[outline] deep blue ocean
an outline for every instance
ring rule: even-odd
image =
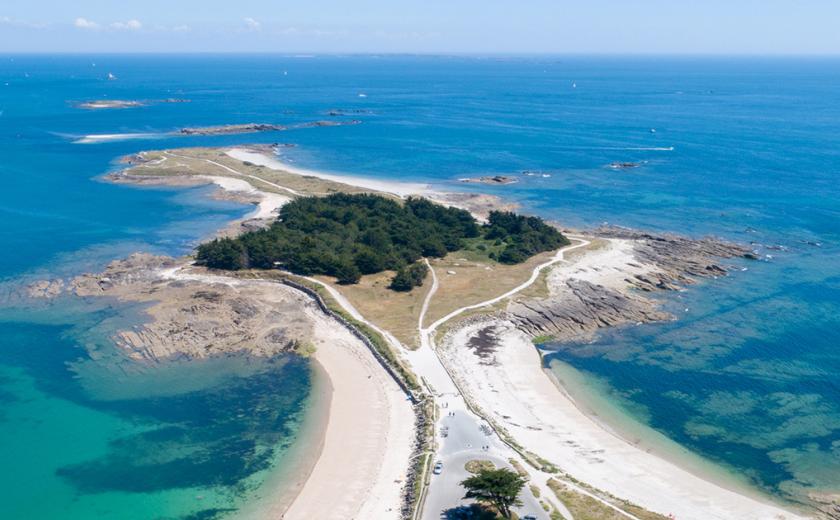
[[[255,498],[290,446],[307,441],[298,434],[313,382],[307,362],[296,358],[261,361],[238,359],[153,368],[132,366],[109,344],[108,333],[140,317],[141,310],[104,302],[66,302],[52,306],[24,304],[13,296],[22,283],[48,274],[71,275],[139,250],[181,255],[247,207],[207,199],[208,189],[138,189],[99,181],[120,155],[153,148],[260,142],[292,143],[283,158],[305,168],[434,183],[452,189],[466,189],[455,180],[463,176],[540,172],[512,186],[475,188],[519,201],[524,210],[574,226],[591,227],[603,222],[697,236],[709,234],[756,245],[765,260],[741,263],[729,278],[705,281],[683,293],[660,296],[678,321],[609,331],[591,345],[551,345],[550,361],[560,370],[575,370],[591,383],[586,391],[605,396],[632,417],[778,497],[802,501],[807,491],[840,490],[840,77],[840,58],[792,58],[281,56],[20,56],[0,56],[0,291],[0,464],[9,469],[0,479],[4,518],[127,518],[208,518],[224,516]],[[361,119],[363,124],[224,137],[165,137],[180,127],[252,122],[296,123],[325,119]],[[86,111],[73,102],[97,99],[156,100],[184,98],[189,103],[155,103],[131,109]],[[613,161],[643,161],[640,168],[619,171],[606,167]],[[123,134],[121,139],[86,139],[102,134]]]

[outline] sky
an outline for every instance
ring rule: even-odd
[[[519,53],[700,54],[840,54],[840,0],[373,0],[229,0],[222,2],[207,0],[34,0],[24,1],[0,0],[0,52],[265,52],[288,53]]]

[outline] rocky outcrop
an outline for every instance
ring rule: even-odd
[[[639,263],[657,266],[656,271],[628,279],[628,283],[644,291],[671,290],[695,283],[697,278],[724,276],[732,267],[722,263],[720,259],[742,258],[755,259],[757,254],[748,247],[714,238],[695,239],[671,234],[655,234],[614,226],[603,226],[594,230],[593,234],[600,237],[633,240],[633,255]]]
[[[168,359],[196,359],[240,353],[270,357],[293,349],[311,340],[313,326],[305,313],[315,305],[311,300],[299,292],[272,282],[248,282],[213,275],[201,269],[190,270],[183,260],[148,254],[138,253],[124,259],[111,262],[103,272],[82,274],[66,282],[61,280],[46,280],[33,283],[27,288],[28,296],[49,299],[65,294],[84,297],[107,296],[123,301],[149,304],[145,310],[149,320],[116,331],[111,338],[132,359],[147,361],[158,361]],[[181,276],[175,269],[188,271]]]
[[[608,165],[608,168],[616,170],[631,169],[640,167],[645,163],[639,162],[613,162]]]
[[[818,518],[821,518],[829,520],[840,520],[840,495],[836,494],[819,493],[813,492],[815,493],[809,493],[809,498],[815,502],[818,512]]]
[[[118,292],[121,287],[132,285],[149,284],[159,279],[158,270],[178,266],[177,260],[171,257],[154,255],[146,253],[135,253],[124,259],[112,261],[102,273],[86,273],[73,278],[67,286],[68,290],[77,296],[95,296]]]
[[[519,179],[517,177],[500,175],[493,176],[488,176],[465,178],[458,179],[461,183],[475,183],[493,185],[504,185],[516,183]]]
[[[286,129],[287,127],[281,125],[254,123],[238,124],[216,126],[200,127],[191,127],[179,129],[178,133],[182,135],[222,135],[276,131],[281,131]]]
[[[604,276],[591,271],[601,271],[601,267],[549,276],[549,297],[538,299],[521,299],[510,304],[506,316],[522,330],[532,336],[550,336],[559,340],[579,340],[589,338],[600,328],[673,319],[672,315],[660,310],[656,301],[644,297],[643,293],[682,289],[700,278],[725,276],[732,266],[721,263],[721,259],[752,258],[754,253],[747,247],[711,238],[695,239],[674,235],[659,235],[616,227],[602,227],[594,231],[593,235],[630,245],[630,255],[621,265],[604,266]],[[612,283],[606,283],[612,275]]]
[[[26,294],[31,298],[44,298],[49,299],[59,296],[64,291],[65,285],[64,280],[58,279],[52,280],[42,280],[32,283],[26,287]]]
[[[361,124],[360,120],[353,119],[345,121],[325,120],[300,123],[286,126],[277,124],[257,123],[234,124],[202,127],[189,127],[178,130],[176,134],[189,136],[196,135],[204,136],[211,135],[225,135],[266,132],[281,131],[292,129],[339,126]]]
[[[658,310],[653,302],[582,280],[570,279],[551,298],[520,300],[509,305],[506,315],[521,330],[534,337],[541,336],[551,336],[560,340],[572,340],[590,336],[600,328],[633,323],[667,320],[673,318],[669,314]]]

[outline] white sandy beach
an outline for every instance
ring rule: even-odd
[[[329,411],[320,454],[314,466],[293,501],[288,506],[286,489],[277,493],[277,501],[268,500],[265,508],[258,513],[259,518],[304,519],[313,518],[344,520],[376,518],[386,520],[399,518],[403,486],[406,480],[413,448],[415,418],[412,406],[406,395],[375,359],[366,346],[341,325],[318,311],[306,312],[314,323],[316,352],[313,356],[328,377]],[[226,191],[256,195],[260,200],[257,209],[245,218],[269,218],[291,198],[259,190],[245,180],[221,176],[201,176]],[[257,163],[253,155],[270,161],[269,156],[243,151],[247,155],[242,159]]]
[[[261,153],[239,148],[234,148],[226,152],[228,156],[242,161],[246,161],[269,168],[304,176],[310,176],[372,190],[404,197],[411,195],[421,195],[429,192],[429,186],[425,184],[382,180],[378,179],[354,176],[339,175],[297,168],[281,161],[274,157]]]
[[[257,196],[260,200],[255,210],[244,217],[246,219],[265,219],[276,217],[280,207],[291,200],[292,198],[275,193],[258,190],[250,183],[244,180],[231,177],[219,176],[200,176],[200,178],[208,180],[222,189],[232,193],[240,193]]]
[[[697,457],[697,467],[686,469],[625,440],[582,411],[542,368],[540,355],[526,335],[500,319],[489,319],[482,323],[474,323],[453,332],[439,351],[467,396],[526,449],[550,461],[578,480],[664,515],[673,514],[677,520],[732,520],[774,520],[804,518],[730,488],[729,484],[712,482],[708,475],[698,476],[690,470],[698,470],[706,463]],[[652,269],[634,261],[631,245],[625,241],[613,241],[605,247],[584,252],[553,269],[548,278],[551,285],[571,276],[618,289],[625,288],[627,274]],[[499,327],[498,345],[493,364],[478,357],[465,345],[479,330],[493,324]]]
[[[76,138],[73,142],[75,144],[95,144],[129,140],[160,139],[166,137],[168,134],[154,133],[122,133],[120,134],[91,134]]]
[[[328,380],[320,383],[326,386],[328,409],[325,429],[309,431],[311,438],[299,442],[321,442],[320,451],[310,473],[286,477],[278,484],[281,488],[254,509],[243,511],[241,517],[251,519],[307,519],[312,518],[341,520],[374,518],[387,520],[400,518],[401,501],[415,439],[415,414],[409,398],[377,361],[367,347],[342,325],[312,305],[300,308],[313,330],[314,357]],[[260,288],[263,299],[271,301],[288,299],[289,288],[270,281],[238,279],[211,274],[199,274],[184,272],[181,267],[161,269],[160,278],[202,283],[208,286],[222,284],[241,289],[248,287]]]
[[[316,321],[316,359],[327,373],[331,387],[331,403],[322,451],[309,477],[287,512],[268,510],[266,518],[303,519],[400,519],[401,493],[406,478],[413,446],[415,417],[407,397],[361,342],[340,325],[319,313],[312,312],[312,319]]]

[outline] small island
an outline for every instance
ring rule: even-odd
[[[88,110],[115,109],[121,109],[141,107],[161,103],[187,103],[191,100],[178,98],[168,98],[164,99],[142,100],[92,100],[73,103],[76,108]]]
[[[493,185],[504,185],[517,183],[519,178],[512,176],[494,175],[496,176],[485,176],[459,179],[460,182],[467,183],[475,183]]]
[[[286,126],[274,124],[249,123],[243,124],[236,124],[200,127],[186,127],[177,131],[178,134],[185,135],[224,135],[278,131],[286,130]]]
[[[86,101],[77,103],[74,105],[78,108],[89,110],[106,109],[120,109],[140,107],[146,105],[145,102],[134,100],[94,100],[90,101]]]
[[[179,135],[197,135],[201,136],[241,134],[267,132],[306,128],[354,125],[362,122],[356,119],[344,121],[324,120],[307,122],[290,125],[286,125],[265,123],[248,123],[198,127],[186,127],[174,132]]]

